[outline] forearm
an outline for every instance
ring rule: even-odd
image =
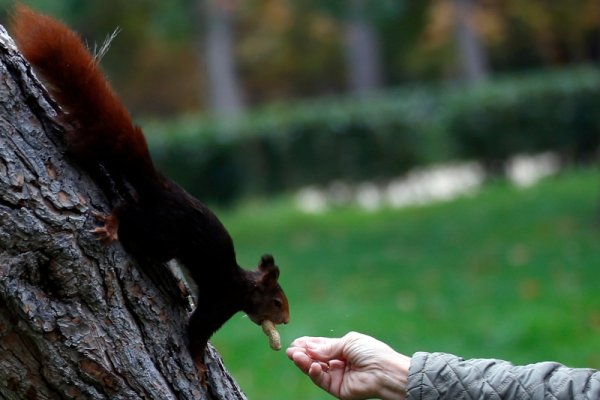
[[[574,369],[552,362],[546,362],[524,366],[515,366],[505,361],[489,359],[466,360],[449,354],[439,353],[417,353],[412,357],[407,386],[407,398],[411,400],[431,399],[474,398],[497,396],[501,398],[527,398],[583,399],[600,398],[600,372],[589,369]]]

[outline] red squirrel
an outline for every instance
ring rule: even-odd
[[[223,225],[210,209],[175,183],[166,178],[154,167],[142,130],[134,124],[128,112],[105,78],[96,60],[86,48],[77,34],[53,18],[39,14],[22,5],[17,5],[13,18],[13,33],[21,52],[49,87],[51,94],[64,111],[60,117],[65,127],[65,138],[70,155],[96,179],[109,199],[117,197],[119,203],[105,219],[105,225],[95,230],[107,243],[119,239],[125,249],[136,258],[146,259],[161,263],[174,259],[185,266],[198,287],[197,307],[190,317],[188,332],[191,352],[199,371],[205,371],[203,361],[205,348],[210,337],[239,310],[245,312],[253,322],[260,324],[268,320],[276,324],[289,323],[289,306],[284,292],[278,283],[279,269],[270,255],[263,256],[257,270],[245,270],[238,265],[232,239]]]

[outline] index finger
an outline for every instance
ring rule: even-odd
[[[292,342],[290,347],[302,347],[306,348],[308,342],[321,344],[331,339],[323,337],[315,337],[305,336],[296,339]]]

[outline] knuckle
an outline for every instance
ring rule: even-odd
[[[357,340],[361,338],[363,335],[359,333],[354,331],[349,331],[344,337],[346,340],[351,341]]]

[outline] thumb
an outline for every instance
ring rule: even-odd
[[[334,359],[338,359],[343,360],[344,358],[343,354],[344,346],[343,340],[338,338],[320,338],[320,340],[307,340],[306,345],[307,352],[314,360],[323,361],[328,361]]]

